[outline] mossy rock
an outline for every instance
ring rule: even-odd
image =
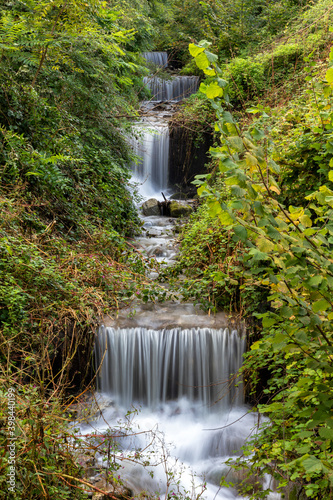
[[[193,211],[192,207],[191,206],[187,204],[181,203],[178,201],[172,200],[169,206],[170,214],[171,217],[176,217],[176,218],[189,216]]]

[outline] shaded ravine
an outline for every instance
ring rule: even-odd
[[[98,373],[98,399],[103,411],[98,419],[81,427],[81,434],[89,434],[92,428],[100,434],[117,431],[119,477],[134,494],[142,495],[143,490],[159,498],[240,500],[236,489],[220,487],[221,476],[226,474],[236,484],[243,478],[229,470],[225,463],[229,458],[236,456],[245,440],[257,430],[258,416],[250,412],[245,404],[241,379],[237,377],[245,347],[245,330],[243,325],[237,325],[224,313],[208,316],[191,304],[183,304],[180,297],[162,304],[146,303],[134,300],[130,308],[121,310],[117,318],[106,318],[98,333],[95,349],[96,369]],[[134,176],[140,183],[141,194],[145,197],[167,190],[167,165],[168,151],[165,127],[155,117],[155,132],[149,131],[146,124],[137,124],[144,136],[142,149],[136,149],[142,159],[133,169]],[[133,244],[147,258],[153,257],[163,266],[171,265],[177,258],[177,247],[174,234],[175,219],[157,216],[143,217],[143,233]],[[165,56],[159,54],[150,57],[165,64]],[[101,455],[100,466],[104,462]]]

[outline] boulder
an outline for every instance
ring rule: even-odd
[[[181,203],[178,201],[172,200],[169,206],[170,214],[171,217],[186,217],[190,215],[193,211],[192,207],[191,206],[187,204]]]
[[[100,479],[99,481],[95,482],[94,486],[105,492],[104,494],[100,493],[95,493],[92,498],[95,500],[109,500],[110,498],[122,500],[127,500],[133,496],[131,490],[125,486],[119,483],[115,484],[111,483],[105,481],[105,479]]]
[[[142,208],[143,215],[147,216],[160,215],[160,208],[158,200],[151,198],[143,203]]]

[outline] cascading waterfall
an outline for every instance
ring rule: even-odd
[[[101,326],[95,348],[95,360],[100,368],[99,383],[101,393],[114,401],[109,410],[104,412],[101,425],[112,421],[117,426],[119,414],[117,408],[123,408],[124,415],[130,408],[142,408],[135,418],[129,437],[120,437],[119,442],[123,449],[123,455],[151,447],[152,434],[159,445],[147,459],[147,465],[143,468],[134,464],[130,454],[128,462],[122,462],[122,480],[136,493],[144,490],[165,495],[175,490],[180,498],[196,498],[202,489],[202,481],[206,480],[205,491],[201,499],[235,500],[240,498],[235,491],[219,487],[220,477],[229,470],[222,464],[239,449],[255,424],[253,415],[248,414],[243,399],[242,384],[237,388],[234,378],[241,365],[246,339],[235,330],[203,328],[171,328],[159,330],[138,327],[132,328],[105,328]],[[166,470],[172,471],[173,484],[166,485]],[[165,446],[171,447],[173,453],[165,452]],[[153,471],[154,478],[149,477]],[[195,470],[196,477],[191,473]]]
[[[140,192],[145,197],[149,197],[160,196],[162,191],[167,187],[168,181],[169,138],[169,130],[167,125],[157,124],[150,125],[142,123],[137,125],[132,129],[136,132],[131,141],[132,143],[134,152],[139,158],[138,162],[132,165],[132,173],[133,171],[132,181],[141,185]]]
[[[195,76],[177,76],[168,80],[157,77],[144,77],[144,82],[151,92],[152,95],[151,102],[168,101],[168,102],[173,101],[178,102],[189,96],[197,91],[199,82],[199,77]]]
[[[168,57],[167,52],[160,52],[154,51],[156,52],[145,52],[142,54],[148,63],[152,63],[157,66],[166,68],[168,65]]]
[[[230,375],[236,373],[241,365],[244,348],[244,341],[235,330],[231,332],[227,329],[213,330],[208,328],[202,329],[195,328],[182,330],[178,328],[158,331],[143,328],[117,329],[101,327],[96,346],[96,357],[98,365],[106,351],[100,378],[100,388],[102,392],[112,394],[119,404],[129,407],[134,401],[154,409],[160,404],[185,397],[191,402],[199,402],[205,411],[227,409],[234,405],[243,404],[242,391],[229,382]]]
[[[98,373],[100,397],[105,411],[92,425],[99,435],[116,431],[118,443],[121,448],[121,479],[136,494],[146,491],[152,494],[164,495],[165,500],[170,497],[210,500],[242,500],[235,490],[220,487],[221,476],[228,473],[228,479],[236,484],[241,478],[232,475],[224,462],[237,453],[246,439],[255,431],[259,419],[244,404],[241,380],[237,376],[245,346],[245,336],[225,328],[208,328],[206,325],[228,325],[220,319],[210,324],[207,318],[199,320],[199,314],[182,305],[179,313],[183,322],[178,321],[171,306],[165,306],[166,312],[160,305],[150,317],[145,310],[146,320],[126,328],[129,317],[112,322],[113,327],[100,327],[95,346],[95,356]],[[154,104],[148,113],[149,123],[145,121],[133,125],[133,136],[130,140],[139,161],[132,165],[133,180],[141,184],[140,192],[145,197],[159,197],[168,185],[169,139],[167,115],[154,114]],[[156,77],[145,79],[156,101],[178,101],[197,90],[198,77],[178,77],[163,81]],[[156,233],[160,252],[166,246],[167,232],[163,235],[158,228],[152,227],[147,238],[141,238],[141,244],[145,243],[148,255],[150,236]],[[167,53],[145,53],[146,59],[158,66],[167,66]],[[145,450],[144,467],[136,463],[137,450]],[[134,408],[142,408],[129,425],[128,412]],[[81,433],[91,433],[91,425],[81,427]],[[134,309],[133,315],[141,317],[139,312]],[[158,107],[167,110],[164,103]],[[155,224],[149,220],[146,224]],[[203,491],[203,480],[206,484]]]
[[[162,114],[153,110],[151,104],[162,101],[173,102],[178,102],[197,91],[199,80],[198,76],[182,76],[170,77],[170,79],[164,79],[154,76],[144,78],[145,85],[150,89],[152,96],[149,102],[144,103],[145,108],[149,110],[148,116],[149,122],[143,121],[134,125],[133,130],[133,136],[130,140],[133,147],[134,152],[139,158],[138,162],[132,164],[133,178],[133,182],[139,184],[139,192],[144,198],[151,197],[161,197],[161,192],[163,192],[168,188],[169,166],[169,135],[168,120],[170,117],[170,110],[166,117]],[[153,63],[159,67],[167,67],[167,52],[148,52],[143,54],[147,61]]]

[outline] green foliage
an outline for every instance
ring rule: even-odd
[[[255,312],[259,301],[265,302],[265,292],[258,284],[257,279],[253,278],[250,284],[250,279],[255,274],[254,265],[250,274],[245,257],[248,250],[241,241],[236,241],[232,233],[224,228],[212,212],[215,208],[208,202],[200,206],[197,212],[192,215],[189,223],[183,227],[180,237],[180,257],[176,265],[160,274],[161,278],[167,279],[169,283],[174,284],[175,290],[179,289],[179,275],[185,276],[181,283],[181,292],[184,300],[192,300],[206,311],[210,310],[215,312],[222,309],[226,311],[235,311],[242,316]],[[219,200],[226,199],[220,182],[216,180],[216,193],[219,189]],[[255,269],[259,275],[262,269],[259,262]]]
[[[268,402],[258,405],[258,412],[270,415],[270,421],[262,427],[262,431],[245,447],[244,456],[235,462],[255,474],[270,473],[277,478],[282,489],[294,481],[303,488],[308,498],[329,498],[333,483],[332,436],[332,373],[331,359],[333,352],[332,307],[333,274],[331,250],[333,232],[332,217],[332,160],[323,158],[328,174],[317,190],[306,196],[308,207],[294,206],[285,207],[279,199],[281,192],[276,180],[280,168],[272,157],[272,139],[266,131],[257,127],[243,131],[228,110],[228,102],[224,84],[220,80],[221,70],[212,61],[206,69],[215,72],[215,80],[201,89],[207,96],[211,95],[218,120],[216,128],[220,135],[221,145],[212,151],[231,196],[221,198],[219,191],[206,180],[200,179],[198,193],[207,199],[211,217],[215,216],[226,229],[234,233],[235,240],[243,242],[250,247],[246,259],[249,264],[255,266],[258,261],[264,262],[264,268],[258,277],[258,282],[269,289],[270,311],[256,315],[263,321],[263,337],[251,346],[243,371],[253,373],[253,384],[260,369],[269,367],[270,375],[266,390]],[[317,81],[317,75],[311,75],[318,114],[326,113],[324,127],[328,146],[333,126],[332,102],[333,89],[330,68],[326,73],[326,82]],[[206,51],[207,43],[197,45],[197,57]],[[212,92],[213,85],[219,86],[222,92]],[[327,99],[325,107],[317,98]],[[252,492],[251,498],[257,498],[256,493]]]
[[[20,406],[17,410],[17,470],[15,499],[64,498],[82,498],[82,471],[77,464],[77,458],[68,444],[73,437],[67,430],[67,421],[62,414],[65,393],[88,381],[96,327],[103,316],[112,313],[141,294],[155,300],[163,296],[165,291],[145,278],[145,273],[156,265],[145,259],[128,245],[124,237],[138,230],[139,222],[129,186],[131,152],[125,138],[129,125],[123,118],[137,115],[138,99],[136,92],[142,85],[141,56],[131,51],[142,42],[135,41],[133,29],[123,26],[121,13],[100,0],[65,2],[14,1],[2,2],[0,10],[1,78],[0,91],[0,355],[0,381],[5,388],[10,384],[16,388]],[[0,491],[7,497],[7,461],[3,459],[0,469]],[[2,450],[6,449],[8,436],[2,429],[0,437]],[[1,394],[1,416],[5,416],[6,398]]]
[[[92,223],[98,224],[102,221],[114,229],[129,232],[136,220],[135,211],[126,186],[129,176],[127,167],[130,157],[125,139],[119,130],[124,124],[117,116],[133,113],[131,105],[136,104],[136,97],[133,91],[132,75],[141,68],[133,62],[134,56],[124,52],[120,45],[132,39],[132,31],[120,29],[117,13],[104,8],[101,2],[61,4],[53,4],[51,11],[46,2],[31,3],[27,10],[20,10],[20,3],[2,13],[1,24],[4,44],[0,68],[5,75],[0,91],[1,113],[1,141],[0,160],[4,167],[1,174],[6,190],[23,185],[30,197],[44,197],[47,201],[44,205],[42,216],[50,221],[54,218],[64,227],[78,230],[77,217],[90,215]],[[78,36],[78,22],[81,30],[84,25],[85,37]],[[31,32],[35,33],[34,42],[31,47]],[[39,84],[41,75],[44,80]]]
[[[251,59],[234,58],[227,67],[225,73],[226,78],[230,81],[230,98],[237,100],[248,101],[261,94],[265,86],[265,80],[264,75],[265,67],[263,63],[254,61]]]

